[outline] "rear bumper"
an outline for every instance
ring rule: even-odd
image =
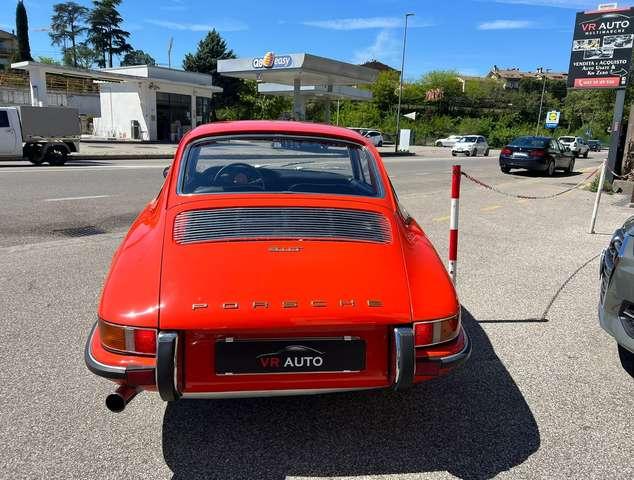
[[[529,170],[540,171],[546,171],[548,168],[548,163],[537,160],[530,159],[530,158],[525,159],[511,158],[513,157],[500,156],[499,161],[500,167],[513,168],[520,168]]]
[[[398,326],[391,330],[390,360],[388,368],[389,372],[389,384],[384,386],[338,386],[326,385],[322,388],[314,385],[310,388],[276,388],[275,382],[271,382],[271,389],[233,390],[229,384],[226,389],[215,391],[183,391],[182,373],[179,368],[180,361],[183,357],[179,349],[179,332],[160,332],[157,341],[157,355],[152,365],[140,365],[135,363],[140,358],[147,362],[149,358],[117,355],[123,361],[117,364],[108,363],[100,357],[103,352],[110,354],[101,347],[97,329],[93,327],[85,348],[85,361],[88,368],[92,373],[119,383],[132,385],[151,390],[157,390],[164,401],[172,401],[182,398],[229,398],[300,395],[355,391],[382,388],[389,388],[399,391],[405,390],[416,384],[443,374],[459,366],[470,357],[472,346],[467,333],[462,329],[457,339],[448,348],[449,354],[441,356],[423,356],[414,346],[414,334],[411,326]]]

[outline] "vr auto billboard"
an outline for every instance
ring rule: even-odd
[[[576,18],[568,79],[568,88],[625,88],[628,84],[634,37],[634,7],[629,9],[591,12],[581,12],[577,14]]]

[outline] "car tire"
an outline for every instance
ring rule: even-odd
[[[478,152],[477,153],[477,149],[475,149],[471,152],[471,156],[476,157]]]
[[[490,152],[491,151],[487,148],[484,154],[484,156],[487,156],[488,157]]]
[[[46,155],[46,161],[52,166],[61,166],[65,164],[67,160],[68,152],[63,148],[59,148],[56,147],[49,149]]]
[[[620,345],[618,345],[619,358],[622,366],[627,373],[634,378],[634,354]]]
[[[572,158],[567,169],[566,170],[567,173],[572,174],[574,171],[575,164],[575,160],[576,159]]]
[[[586,151],[583,156],[583,158],[588,158],[589,151]]]
[[[456,153],[452,151],[451,154],[454,158],[457,154]]]
[[[384,146],[383,145],[383,142],[381,141],[380,141],[377,146],[380,147]]]
[[[555,171],[555,164],[552,160],[551,162],[549,162],[546,172],[546,174],[548,177],[552,177],[554,175]]]
[[[467,152],[464,152],[465,156],[469,157],[471,154],[469,151],[465,151]]]
[[[435,143],[435,146],[438,147],[442,147],[445,146],[441,143],[443,142],[439,142],[439,141]]]
[[[502,167],[501,168],[502,173],[507,174],[509,174],[511,170],[511,168],[504,166]]]

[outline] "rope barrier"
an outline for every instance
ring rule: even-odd
[[[516,194],[505,192],[482,181],[470,175],[464,171],[460,173],[469,180],[482,187],[503,195],[514,198],[535,200],[542,199],[550,199],[555,198],[578,188],[599,172],[602,167],[597,167],[595,170],[574,186],[551,195],[543,196],[536,196]]]

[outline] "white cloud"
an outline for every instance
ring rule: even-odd
[[[367,18],[349,18],[305,21],[301,24],[308,26],[333,30],[350,30],[373,29],[384,29],[399,28],[404,25],[404,19],[400,17],[369,17]],[[429,22],[412,20],[411,18],[408,22],[408,26],[413,28],[428,27],[433,25]]]
[[[145,21],[150,24],[172,30],[183,30],[199,32],[202,31],[210,31],[214,29],[225,32],[240,31],[248,30],[248,25],[242,21],[236,20],[226,20],[220,21],[214,24],[204,24],[184,23],[150,19]]]
[[[495,20],[493,21],[485,22],[478,25],[478,30],[499,30],[522,29],[535,28],[536,26],[535,22],[531,21],[519,20]]]
[[[374,59],[381,60],[388,63],[398,61],[400,49],[400,43],[389,30],[383,30],[378,33],[373,43],[370,45],[354,52],[353,63],[357,63],[359,64]]]

